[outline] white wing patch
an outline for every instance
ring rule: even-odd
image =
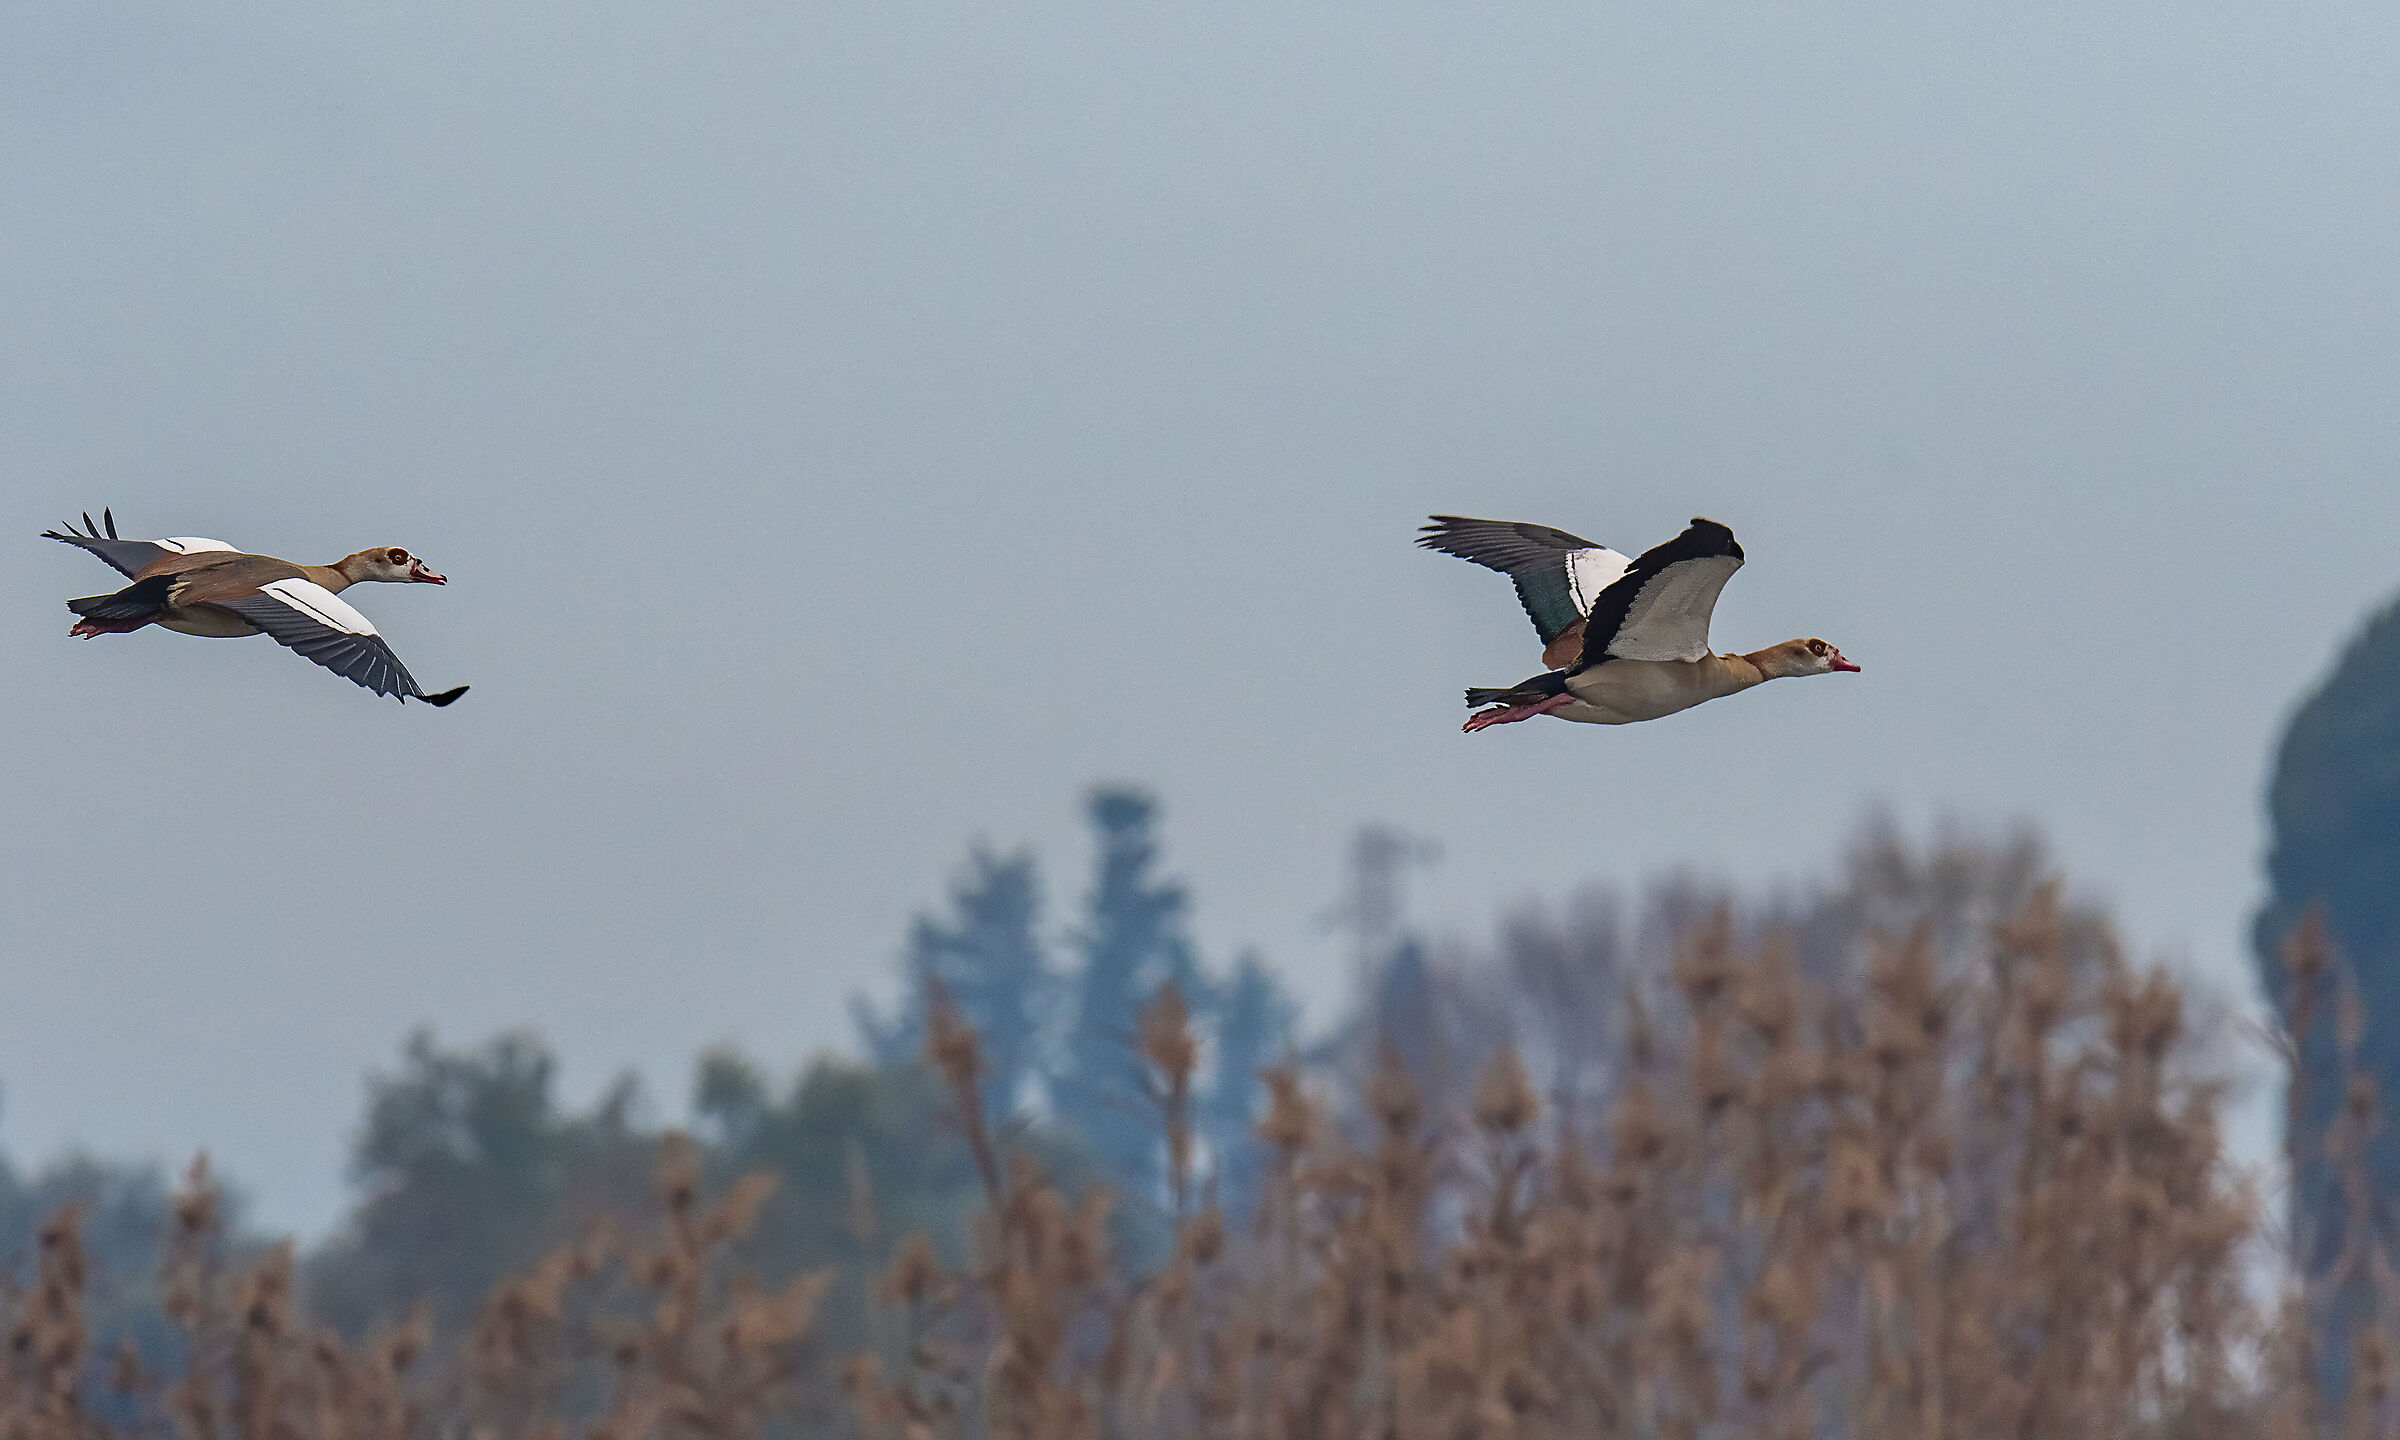
[[[1567,552],[1564,558],[1564,571],[1578,612],[1588,615],[1601,592],[1623,575],[1631,563],[1630,558],[1605,546]]]
[[[1743,561],[1731,556],[1713,556],[1679,561],[1666,567],[1645,584],[1628,607],[1625,619],[1606,648],[1609,655],[1633,660],[1698,660],[1710,654],[1708,628],[1718,594]]]
[[[366,617],[329,590],[305,579],[287,578],[261,586],[262,593],[270,594],[283,603],[329,628],[353,635],[375,635],[379,633]]]
[[[201,537],[172,537],[151,542],[166,550],[181,554],[211,551],[231,551],[235,548],[217,540]]]

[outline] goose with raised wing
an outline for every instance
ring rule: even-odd
[[[86,511],[82,530],[45,531],[44,536],[88,550],[133,581],[116,592],[66,602],[79,618],[68,633],[81,638],[135,631],[152,624],[193,636],[232,637],[266,634],[288,648],[378,694],[445,707],[465,693],[467,686],[425,694],[366,617],[338,596],[343,589],[364,582],[447,584],[446,578],[401,547],[378,547],[355,552],[328,566],[307,565],[235,550],[221,541],[198,537],[140,540],[119,538],[112,513],[104,509],[102,525],[95,526]]]
[[[1707,633],[1716,598],[1746,557],[1729,527],[1696,517],[1682,534],[1633,558],[1565,531],[1531,524],[1435,514],[1423,529],[1418,544],[1508,574],[1543,643],[1546,672],[1511,687],[1467,689],[1467,703],[1476,710],[1463,727],[1468,733],[1545,714],[1583,723],[1624,724],[1654,719],[1776,679],[1861,669],[1821,638],[1796,639],[1745,654],[1712,654]]]

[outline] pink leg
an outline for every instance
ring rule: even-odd
[[[1575,697],[1563,693],[1532,704],[1496,706],[1477,712],[1466,721],[1462,728],[1465,733],[1472,733],[1491,726],[1519,721],[1550,713],[1571,703]]]
[[[70,637],[87,639],[100,634],[117,633],[131,633],[153,622],[146,618],[138,620],[103,620],[81,619],[70,630]]]

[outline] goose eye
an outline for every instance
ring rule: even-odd
[[[1810,652],[1817,656],[1823,656],[1826,652],[1827,646],[1820,640],[1810,640],[1808,644]]]
[[[388,559],[391,564],[398,565],[407,563],[410,557],[404,549],[394,548],[388,551]]]

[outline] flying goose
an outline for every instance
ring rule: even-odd
[[[1822,639],[1797,639],[1739,656],[1712,654],[1707,630],[1717,596],[1745,558],[1729,527],[1697,517],[1682,534],[1633,558],[1563,531],[1538,525],[1435,514],[1423,529],[1420,546],[1460,557],[1509,575],[1544,644],[1546,672],[1512,687],[1467,689],[1468,706],[1480,707],[1463,725],[1468,733],[1545,714],[1583,723],[1623,724],[1658,718],[1778,678],[1861,669]]]
[[[376,693],[446,707],[466,692],[466,685],[429,695],[422,691],[371,623],[337,594],[348,586],[365,581],[446,584],[446,579],[401,547],[380,547],[356,552],[329,566],[312,566],[237,551],[222,542],[198,536],[138,541],[119,538],[112,514],[104,508],[102,527],[83,514],[83,530],[45,531],[44,536],[88,550],[134,581],[116,593],[71,600],[67,605],[79,617],[69,634],[81,638],[134,631],[153,623],[186,634],[219,638],[266,633],[280,644]]]

